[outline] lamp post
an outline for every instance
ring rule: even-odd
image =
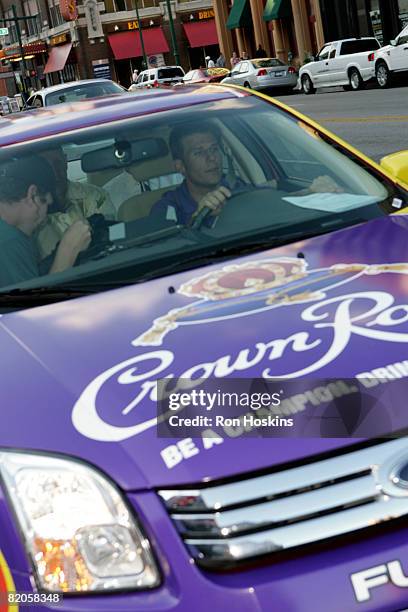
[[[141,19],[140,21],[138,6],[138,0],[134,0],[134,5],[136,13],[137,20],[139,33],[141,47],[143,59],[143,68],[147,70],[148,64],[145,49],[143,37]]]
[[[170,0],[166,0],[167,10],[168,13],[170,30],[172,42],[173,52],[175,59],[176,65],[180,65],[180,60],[177,43],[175,33],[174,24],[171,7]]]
[[[13,3],[12,8],[12,12],[14,21],[16,28],[16,30],[22,61],[23,74],[22,83],[24,93],[27,93],[26,85],[27,69],[24,53],[24,49],[22,43],[21,32],[18,18],[17,17],[16,7]]]

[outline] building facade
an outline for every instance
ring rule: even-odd
[[[394,37],[408,21],[408,0],[87,0],[0,0],[0,27],[8,27],[8,34],[0,37],[0,96],[82,78],[109,77],[129,87],[133,71],[164,64],[181,64],[185,70],[205,65],[207,55],[215,60],[221,50],[227,60],[227,66],[234,50],[240,57],[245,52],[252,56],[260,44],[266,54],[300,65],[310,55],[315,55],[326,41],[357,36],[376,36],[383,45]],[[73,15],[67,7],[77,5]]]
[[[220,47],[226,57],[230,58],[234,50],[240,57],[246,51],[250,57],[260,45],[269,55],[301,65],[308,56],[317,54],[324,42],[350,37],[376,36],[381,44],[387,44],[408,22],[408,0],[214,0],[215,16]]]
[[[216,59],[219,53],[218,39],[212,0],[139,0],[136,8],[134,0],[76,0],[76,13],[67,21],[66,6],[73,3],[66,0],[23,0],[17,4],[14,0],[0,0],[0,26],[8,26],[9,34],[0,37],[2,66],[0,70],[0,96],[2,91],[12,95],[16,92],[84,78],[105,77],[114,79],[126,86],[130,85],[133,71],[149,67],[179,63],[187,70],[204,65],[206,55]],[[14,21],[14,14],[19,18],[18,22]]]

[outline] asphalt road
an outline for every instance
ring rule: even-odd
[[[395,87],[385,90],[372,88],[355,92],[346,92],[341,89],[322,89],[314,95],[307,96],[303,94],[278,95],[276,98],[314,119],[339,136],[377,161],[383,156],[396,151],[408,149],[408,81],[406,87]]]

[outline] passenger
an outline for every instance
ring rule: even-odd
[[[215,124],[209,121],[204,121],[199,123],[181,124],[174,128],[170,136],[170,149],[174,160],[176,171],[184,176],[184,182],[174,190],[166,192],[160,200],[153,206],[151,214],[160,215],[164,218],[185,225],[191,224],[204,207],[211,209],[213,215],[219,215],[225,202],[234,192],[249,186],[237,176],[230,177],[223,173],[223,149],[221,131]],[[319,192],[330,192],[343,191],[329,176],[322,176],[315,179],[309,188],[290,194],[296,196],[301,196]],[[270,181],[265,185],[276,186],[276,181]]]
[[[0,255],[2,263],[0,267],[0,287],[20,283],[41,275],[38,260],[38,253],[33,238],[33,234],[46,218],[48,206],[52,205],[55,195],[56,183],[50,164],[40,157],[23,157],[14,159],[0,164]],[[89,246],[91,239],[89,224],[84,221],[75,221],[63,235],[47,273],[61,272],[73,266],[79,253]]]
[[[38,231],[37,240],[41,258],[45,258],[52,253],[66,230],[77,220],[84,220],[95,214],[101,214],[110,221],[116,218],[116,210],[108,194],[99,187],[88,183],[72,181],[68,179],[67,173],[68,169],[67,159],[61,146],[53,149],[42,152],[41,156],[52,166],[56,180],[56,201],[44,224]]]

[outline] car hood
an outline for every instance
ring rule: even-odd
[[[158,438],[155,426],[155,379],[167,377],[260,377],[266,375],[289,377],[350,377],[406,360],[408,337],[408,217],[399,214],[288,246],[101,294],[4,315],[0,320],[1,354],[0,382],[2,391],[3,425],[0,435],[0,446],[69,454],[96,465],[127,490],[211,480],[276,465],[333,449],[354,442],[349,439],[292,439],[227,438],[209,449],[200,437],[184,459],[175,439]],[[181,459],[172,467],[163,459],[170,450]]]

